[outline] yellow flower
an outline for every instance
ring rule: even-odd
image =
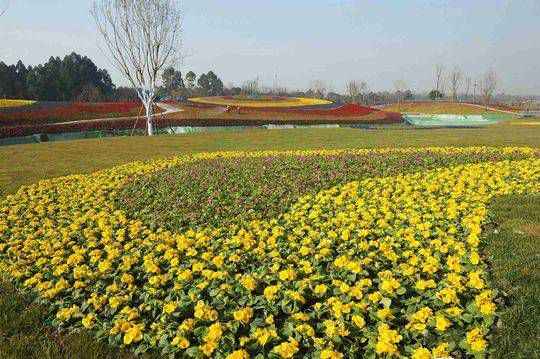
[[[432,359],[432,356],[429,350],[421,347],[416,349],[413,352],[411,359]]]
[[[252,291],[256,289],[257,284],[253,277],[252,277],[248,275],[244,275],[240,280],[240,282],[247,290]]]
[[[318,284],[320,285],[316,285],[313,292],[314,292],[315,295],[323,295],[327,292],[328,288],[327,286],[323,284]]]
[[[402,336],[398,334],[397,330],[391,330],[388,325],[389,324],[384,323],[379,326],[378,331],[378,337],[375,349],[378,354],[388,354],[392,355],[397,353],[397,347],[396,343],[398,343],[402,340]]]
[[[195,307],[194,314],[195,318],[208,320],[213,321],[217,320],[218,316],[218,315],[217,311],[213,310],[210,306],[206,305],[203,301],[199,301],[196,305]]]
[[[185,349],[189,348],[190,344],[190,343],[185,337],[179,336],[177,336],[172,340],[171,344],[181,349]]]
[[[142,340],[143,336],[141,329],[141,325],[135,325],[131,327],[125,332],[123,340],[124,344],[128,345],[132,343],[138,342]]]
[[[249,359],[250,357],[249,353],[244,350],[238,350],[233,352],[226,357],[226,359]]]
[[[309,337],[313,337],[315,335],[315,331],[314,330],[310,325],[306,324],[302,324],[295,327],[296,331]]]
[[[271,338],[277,337],[277,333],[275,330],[271,330],[262,328],[257,328],[253,334],[253,338],[257,340],[259,344],[264,346]]]
[[[94,327],[94,321],[96,317],[97,316],[93,313],[90,313],[82,319],[82,323],[85,328],[91,328],[93,325]]]
[[[485,285],[484,281],[481,277],[482,273],[482,271],[476,271],[469,273],[468,278],[469,276],[469,280],[468,285],[473,288],[478,289],[483,289]]]
[[[332,349],[325,349],[321,351],[320,355],[320,359],[341,359],[343,358],[343,354],[339,352]]]
[[[472,352],[484,352],[487,346],[487,341],[483,338],[483,334],[481,328],[476,327],[478,328],[474,328],[466,334],[466,339],[467,343],[470,347]]]
[[[296,274],[292,268],[289,268],[285,270],[279,272],[279,279],[282,281],[288,281],[295,280],[296,278]]]
[[[286,358],[292,358],[299,350],[299,344],[294,338],[290,337],[288,342],[283,343],[275,347],[274,347],[273,351],[280,355],[281,357]]]
[[[435,358],[448,358],[450,353],[449,344],[447,343],[442,343],[432,350],[432,356]]]
[[[205,342],[216,342],[221,338],[223,334],[222,325],[219,323],[214,323],[208,328],[208,332],[204,338]]]
[[[235,311],[233,314],[234,316],[234,319],[243,323],[246,324],[248,323],[253,315],[253,309],[251,308],[246,308]]]
[[[178,303],[176,302],[170,302],[165,305],[164,304],[163,311],[164,313],[169,314],[173,313],[176,309],[178,307]]]
[[[449,327],[452,325],[450,321],[443,316],[439,315],[438,314],[435,318],[436,324],[436,329],[440,331],[444,331]]]
[[[199,347],[199,348],[203,353],[205,355],[208,357],[210,357],[214,351],[218,348],[218,345],[214,342],[207,342],[207,343]]]
[[[389,318],[392,318],[393,316],[392,311],[388,308],[384,308],[377,311],[377,316],[383,321]]]
[[[436,286],[436,284],[434,280],[420,280],[416,283],[415,287],[420,290],[424,290],[430,288],[435,288]]]
[[[353,315],[351,319],[356,326],[361,329],[362,328],[365,326],[365,321],[363,317],[359,315]]]
[[[277,285],[272,285],[274,286],[269,286],[265,288],[263,293],[265,297],[268,301],[273,301],[277,298],[277,294],[279,291],[281,287]]]
[[[397,279],[393,278],[389,278],[391,279],[383,279],[381,283],[381,290],[382,290],[388,293],[392,293],[397,289],[400,287],[400,283]]]

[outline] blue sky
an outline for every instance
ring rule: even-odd
[[[440,62],[448,69],[457,66],[474,79],[492,67],[500,76],[500,92],[540,95],[540,1],[536,0],[430,0],[375,0],[371,1],[303,0],[251,0],[184,0],[184,47],[191,54],[179,67],[184,72],[191,70],[198,73],[212,69],[227,83],[239,84],[258,75],[267,85],[273,84],[273,73],[277,71],[279,85],[293,89],[304,88],[313,80],[319,79],[329,83],[334,90],[342,91],[347,80],[354,79],[365,80],[373,90],[391,89],[394,81],[403,78],[412,90],[423,91],[433,88],[434,66]],[[99,66],[109,69],[116,84],[126,83],[109,63],[98,47],[99,36],[89,12],[91,0],[11,0],[11,8],[0,20],[0,60],[11,64],[20,58],[27,64],[45,62],[50,55],[61,56],[73,51],[90,56]]]

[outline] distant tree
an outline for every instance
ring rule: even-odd
[[[242,88],[240,87],[231,87],[230,89],[231,95],[236,96],[241,94],[242,90]]]
[[[339,104],[343,103],[343,97],[339,94],[335,92],[329,92],[326,97],[327,99],[328,100],[334,103]]]
[[[174,93],[177,95],[185,90],[185,87],[181,72],[174,69],[174,67],[169,67],[163,71],[162,78],[163,86],[166,93],[170,95]]]
[[[212,71],[210,71],[206,74],[201,74],[198,79],[197,83],[205,95],[210,96],[217,96],[223,93],[224,86],[222,80]]]
[[[9,66],[3,62],[0,61],[0,98],[10,98],[14,96],[14,88],[13,83],[14,85],[16,77],[15,66]]]
[[[98,28],[109,51],[111,61],[130,83],[137,92],[146,109],[147,125],[147,131],[150,136],[154,134],[153,113],[153,106],[156,93],[158,78],[163,68],[175,63],[179,58],[182,17],[180,6],[176,0],[94,0],[91,12]]]
[[[188,89],[192,89],[195,87],[196,81],[197,76],[196,75],[193,71],[189,71],[185,76],[186,81],[186,85]]]
[[[430,91],[428,95],[430,99],[434,101],[443,97],[443,95],[439,90],[433,89],[435,90]]]
[[[455,67],[449,75],[450,89],[451,87],[452,95],[452,99],[455,103],[458,99],[458,95],[459,89],[461,85],[463,74],[460,68],[459,67]]]
[[[112,100],[122,102],[135,102],[139,101],[139,98],[137,92],[134,88],[128,87],[119,87],[117,88],[116,88],[111,97]]]
[[[495,71],[490,69],[484,74],[479,83],[480,91],[486,109],[487,109],[491,101],[494,92],[497,86],[498,82],[497,73],[496,75]]]
[[[242,93],[246,95],[256,95],[260,92],[259,81],[259,77],[253,78],[255,79],[245,81],[242,85]]]
[[[82,87],[82,88],[79,94],[76,99],[76,101],[83,102],[98,102],[103,99],[103,97],[101,91],[95,86],[91,84],[87,84]]]
[[[0,68],[0,92],[1,96],[15,98],[30,98],[47,101],[72,101],[87,97],[88,88],[95,87],[99,93],[99,99],[109,97],[115,88],[107,71],[99,68],[87,57],[73,53],[62,58],[52,56],[47,63],[28,68],[19,60],[16,65],[8,66],[4,64]],[[80,95],[85,92],[85,96]]]
[[[407,86],[405,80],[401,79],[394,82],[395,93],[397,97],[398,105],[398,109],[401,110],[401,104],[404,98],[404,93]]]
[[[436,92],[442,95],[443,91],[444,83],[444,67],[442,64],[438,64],[435,69],[436,85],[436,89],[435,87]],[[442,98],[442,97],[443,96],[439,97]]]
[[[409,101],[414,99],[414,95],[410,89],[409,89],[405,91],[404,92],[403,98],[405,101]]]
[[[349,95],[350,101],[351,103],[358,104],[365,103],[364,99],[366,91],[367,91],[368,87],[366,82],[363,82],[355,80],[350,80],[352,81],[347,82],[346,87],[348,97]]]
[[[326,98],[326,96],[328,92],[328,86],[324,81],[320,80],[314,80],[309,85],[312,95],[311,97],[322,99]]]
[[[472,81],[471,77],[467,76],[465,82],[465,94],[464,92],[465,101],[468,101],[469,96],[472,83]]]
[[[209,71],[207,74],[208,81],[209,83],[209,87],[208,92],[210,96],[217,96],[222,94],[223,93],[224,85],[222,81],[213,71]]]

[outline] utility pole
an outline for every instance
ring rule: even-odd
[[[476,91],[477,85],[478,85],[476,81],[475,80],[474,86],[473,99],[473,103],[476,103]]]

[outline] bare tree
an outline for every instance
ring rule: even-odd
[[[404,94],[407,86],[406,82],[402,79],[398,80],[397,79],[394,83],[394,87],[396,91],[396,94],[398,102],[398,108],[400,112],[401,110],[401,104],[403,100]]]
[[[242,86],[242,92],[245,94],[252,95],[256,95],[259,91],[260,90],[259,83],[259,77],[254,78],[256,79],[245,81]]]
[[[442,64],[438,64],[435,69],[436,75],[436,91],[440,93],[443,93],[444,89],[444,67]]]
[[[484,75],[480,80],[479,84],[479,88],[484,104],[487,109],[498,83],[498,79],[496,74],[494,70],[490,69]]]
[[[2,16],[7,10],[9,6],[10,0],[3,0],[4,4],[2,6],[2,2],[0,2],[0,16]]]
[[[320,80],[315,80],[310,83],[310,90],[312,90],[315,97],[318,98],[325,98],[328,92],[328,86],[324,81]]]
[[[472,81],[471,77],[467,76],[466,78],[465,85],[465,101],[469,101],[469,96],[472,83]]]
[[[348,96],[350,97],[350,101],[355,104],[365,103],[364,102],[364,98],[365,94],[367,91],[368,87],[366,82],[363,82],[355,80],[351,80],[346,84],[346,88]]]
[[[461,85],[463,75],[461,70],[459,67],[455,67],[452,71],[449,76],[450,85],[452,93],[452,98],[455,103],[458,99],[458,92]]]
[[[167,66],[172,66],[180,59],[182,16],[178,2],[174,0],[95,0],[91,9],[91,13],[103,38],[110,55],[110,60],[122,73],[135,89],[146,110],[148,136],[154,134],[153,115],[153,106],[157,84],[161,70]]]

